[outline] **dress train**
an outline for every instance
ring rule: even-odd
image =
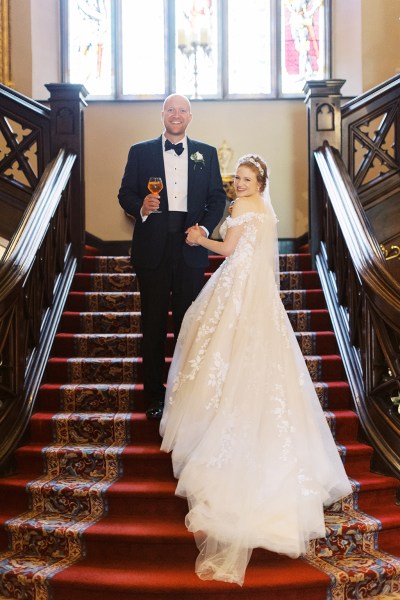
[[[260,547],[296,558],[306,551],[308,540],[325,536],[323,507],[351,493],[350,485],[302,355],[276,286],[276,219],[271,205],[267,202],[265,213],[248,213],[234,219],[228,217],[220,231],[224,236],[228,227],[241,227],[241,236],[233,254],[222,263],[185,315],[168,378],[165,406],[160,428],[163,439],[161,450],[172,451],[174,474],[178,481],[176,494],[187,498],[189,509],[185,524],[194,534],[199,550],[196,566],[197,575],[203,579],[215,579],[243,584],[246,569],[253,548]]]

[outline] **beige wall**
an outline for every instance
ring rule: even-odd
[[[244,153],[254,151],[264,156],[269,166],[271,178],[271,193],[280,221],[280,236],[285,237],[294,237],[296,229],[301,235],[307,228],[307,172],[304,148],[306,137],[306,118],[305,107],[302,101],[288,102],[196,102],[192,103],[193,120],[188,131],[191,137],[205,140],[219,148],[225,139],[234,152],[230,167],[234,168],[236,160]],[[131,235],[131,224],[118,207],[116,198],[130,145],[138,141],[159,135],[161,131],[160,104],[156,103],[118,103],[118,111],[113,104],[92,104],[86,112],[86,130],[89,134],[88,152],[86,156],[87,196],[90,200],[87,204],[87,229],[104,239],[125,239]],[[95,158],[89,154],[95,150]]]
[[[400,0],[362,0],[362,19],[363,25],[362,34],[363,82],[365,91],[400,72]]]
[[[32,47],[31,24],[31,0],[21,0],[18,2],[10,2],[10,31],[11,53],[11,74],[16,90],[31,97],[32,95]]]
[[[279,220],[279,237],[296,237],[307,231],[307,142],[306,111],[303,100],[281,101],[193,102],[194,119],[188,132],[192,137],[204,140],[218,147],[225,141],[233,150],[232,168],[238,156],[250,151],[259,152],[268,162],[271,178],[271,195]],[[87,217],[86,230],[105,240],[128,239],[131,234],[131,224],[117,204],[117,195],[129,147],[132,143],[158,135],[161,131],[160,104],[153,102],[102,103],[90,102],[85,114],[85,141]],[[333,77],[347,80],[342,93],[351,97],[394,75],[400,62],[398,48],[399,32],[400,0],[333,0]],[[44,83],[60,81],[59,0],[11,0],[12,76],[17,90],[39,100],[46,100],[48,96]]]

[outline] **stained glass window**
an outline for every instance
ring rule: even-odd
[[[175,24],[176,80],[176,90],[189,96],[196,98],[204,96],[217,96],[220,90],[219,68],[219,17],[218,2],[211,0],[175,0]]]
[[[282,41],[281,48],[281,66],[282,94],[300,94],[306,80],[315,79],[323,79],[326,75],[325,13],[324,0],[283,0],[281,11],[281,37]]]
[[[68,3],[68,82],[83,83],[93,96],[109,96],[113,94],[112,59],[112,27],[111,0],[75,0]]]
[[[228,43],[227,61],[228,65],[228,84],[229,94],[236,95],[271,95],[271,9],[270,2],[265,0],[246,0],[229,0],[227,17]]]
[[[164,33],[165,27],[164,0],[147,0],[141,3],[139,12],[137,3],[130,0],[121,0],[121,15],[122,43],[121,47],[122,59],[122,95],[144,96],[165,95],[166,91],[165,45]]]
[[[143,3],[132,0],[61,0],[65,49],[63,53],[63,81],[85,84],[91,98],[129,99],[159,98],[176,91],[192,98],[274,98],[301,95],[306,80],[330,78],[329,37],[330,0],[147,0]]]

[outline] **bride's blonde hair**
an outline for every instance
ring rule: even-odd
[[[255,154],[248,154],[240,158],[237,164],[236,169],[240,166],[246,166],[253,170],[256,175],[258,183],[260,184],[260,193],[264,192],[268,179],[267,166],[263,158]]]

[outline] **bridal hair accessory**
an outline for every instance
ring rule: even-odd
[[[255,165],[259,172],[260,172],[261,176],[264,176],[264,170],[259,162],[257,161],[252,157],[251,157],[247,160],[250,162]]]

